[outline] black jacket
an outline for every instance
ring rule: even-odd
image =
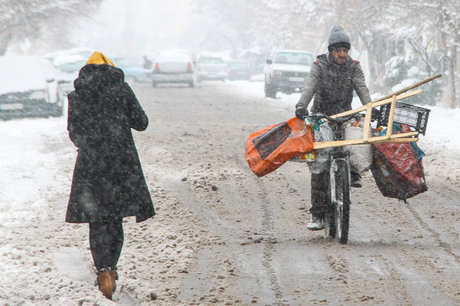
[[[98,221],[108,218],[121,218],[129,216],[136,216],[136,221],[141,222],[155,214],[152,201],[148,190],[130,128],[140,131],[147,129],[148,119],[131,89],[124,81],[124,76],[121,69],[104,64],[100,65],[89,64],[83,67],[74,83],[75,90],[69,94],[68,123],[68,128],[70,139],[78,148],[78,154],[74,171],[70,197],[67,210],[66,221],[74,223],[82,223]]]
[[[306,86],[295,108],[307,108],[314,95],[314,101],[311,112],[316,113],[320,112],[329,115],[331,115],[345,111],[350,110],[353,97],[353,90],[355,90],[363,104],[371,102],[369,91],[365,83],[364,75],[359,62],[352,59],[348,56],[347,60],[341,65],[336,63],[330,53],[319,55],[313,64],[307,79]]]

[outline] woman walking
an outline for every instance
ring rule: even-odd
[[[79,72],[79,76],[74,82],[75,90],[69,94],[68,129],[70,139],[78,149],[78,153],[74,171],[70,197],[67,209],[66,222],[73,223],[89,223],[89,243],[97,274],[97,281],[99,288],[106,298],[111,299],[116,287],[117,266],[124,240],[122,221],[124,217],[135,216],[137,222],[141,222],[155,215],[153,204],[145,180],[131,131],[132,128],[139,131],[145,130],[148,125],[148,119],[131,88],[124,80],[123,71],[116,67],[102,52],[94,52]]]

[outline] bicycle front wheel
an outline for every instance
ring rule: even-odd
[[[339,243],[346,244],[348,240],[350,209],[350,193],[349,170],[349,166],[346,159],[336,161],[336,167],[332,167],[333,175],[331,175],[331,189],[331,202],[334,211],[335,237]]]

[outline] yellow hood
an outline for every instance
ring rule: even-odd
[[[87,64],[99,64],[97,65],[103,64],[107,64],[113,66],[115,66],[114,63],[101,52],[95,50],[86,63]]]

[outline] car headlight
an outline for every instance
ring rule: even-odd
[[[280,77],[284,74],[283,73],[282,71],[274,71],[274,76]]]

